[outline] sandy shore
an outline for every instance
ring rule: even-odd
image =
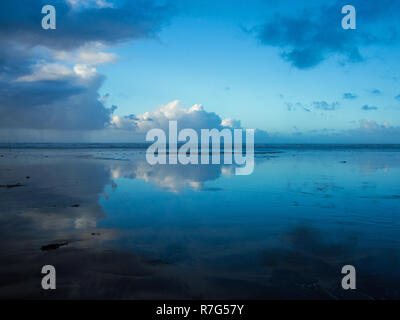
[[[254,174],[248,177],[236,177],[231,166],[150,166],[145,162],[143,150],[16,150],[2,149],[0,153],[0,245],[2,256],[0,267],[0,298],[37,298],[41,299],[86,298],[172,299],[177,298],[254,298],[338,299],[345,298],[398,298],[400,245],[397,237],[399,229],[399,154],[394,152],[326,151],[300,151],[288,150],[281,153],[259,153]],[[353,263],[358,269],[358,291],[345,293],[340,286],[340,266]],[[50,292],[41,289],[41,267],[47,263],[57,268],[57,290]]]

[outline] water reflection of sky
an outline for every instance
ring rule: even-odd
[[[235,176],[233,167],[220,165],[172,166],[149,166],[141,152],[127,150],[59,151],[15,151],[7,153],[0,163],[0,177],[7,183],[24,182],[24,187],[0,190],[1,209],[0,246],[8,263],[16,269],[11,274],[2,262],[0,273],[0,293],[2,297],[16,293],[18,285],[29,288],[27,296],[41,295],[29,287],[35,284],[35,268],[44,262],[53,261],[61,270],[60,297],[205,298],[383,298],[399,297],[396,289],[400,283],[399,253],[400,161],[400,153],[388,151],[344,150],[338,151],[292,150],[279,153],[258,154],[253,175]],[[349,293],[340,289],[341,266],[351,264],[357,267],[358,291]],[[67,240],[69,245],[50,252],[39,251],[42,244]]]

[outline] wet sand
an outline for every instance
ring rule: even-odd
[[[399,211],[400,205],[400,153],[396,150],[303,150],[289,149],[260,151],[256,155],[256,166],[252,176],[240,177],[234,175],[234,167],[221,165],[173,166],[149,166],[144,159],[144,150],[111,149],[0,149],[0,248],[2,255],[0,267],[0,298],[71,299],[285,299],[391,299],[400,297],[400,243],[398,236],[400,229]],[[357,268],[357,291],[346,291],[341,288],[341,267],[348,263]],[[41,290],[41,267],[46,264],[55,265],[57,272],[57,289],[52,291]]]

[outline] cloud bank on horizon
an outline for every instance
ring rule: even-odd
[[[274,108],[287,115],[277,124],[278,130],[272,130],[267,126],[256,129],[256,142],[397,142],[400,137],[400,122],[389,123],[399,109],[400,90],[388,97],[385,90],[374,89],[374,82],[362,92],[351,87],[334,97],[305,96],[301,89],[293,90],[280,107],[276,100],[268,110],[252,110],[252,104],[246,101],[246,87],[239,88],[240,93],[230,113],[219,109],[217,101],[212,107],[216,112],[207,111],[199,103],[186,108],[177,100],[183,92],[184,83],[176,83],[172,88],[176,95],[171,99],[154,104],[151,111],[136,111],[135,105],[120,112],[119,105],[110,102],[117,93],[101,94],[105,81],[118,82],[118,78],[98,71],[105,66],[118,68],[120,47],[127,47],[134,52],[135,48],[130,45],[145,40],[161,43],[169,51],[168,32],[174,39],[180,37],[179,31],[186,27],[179,19],[181,12],[195,20],[200,17],[213,24],[213,17],[197,8],[188,11],[189,2],[149,0],[119,1],[104,0],[3,0],[0,4],[0,142],[59,141],[99,141],[132,142],[141,141],[147,131],[153,128],[168,128],[168,120],[177,120],[180,128],[233,128],[252,127],[252,122],[275,114]],[[342,1],[329,1],[323,5],[311,1],[301,10],[289,11],[278,5],[274,13],[267,18],[249,20],[254,27],[241,35],[241,41],[258,40],[261,44],[256,50],[278,48],[277,56],[283,63],[293,67],[306,77],[315,69],[330,63],[334,57],[338,62],[337,69],[365,63],[370,57],[363,48],[378,47],[390,56],[398,50],[400,5],[397,1],[385,0],[380,2],[355,0],[351,2],[357,9],[358,29],[348,32],[340,27]],[[349,103],[357,105],[350,128],[312,127],[312,117],[340,117],[339,113],[345,111]],[[41,30],[41,8],[46,4],[54,5],[57,13],[57,30]],[[220,20],[233,22],[237,27],[232,33],[241,29],[234,12],[221,12]],[[242,60],[243,65],[232,65],[232,70],[263,62]],[[384,70],[384,77],[392,77],[392,82],[398,81],[396,77]],[[260,11],[260,2],[254,0],[254,12]],[[205,97],[212,97],[216,94],[211,90],[203,92]],[[245,112],[249,114],[245,121],[237,117]],[[258,85],[260,81],[247,78],[248,83]],[[149,74],[134,74],[139,77],[152,79]],[[210,41],[209,51],[219,53]],[[193,66],[202,57],[193,56]],[[153,99],[151,88],[147,88],[149,99]],[[390,108],[387,120],[383,112]],[[184,48],[186,39],[182,36],[181,44]],[[177,54],[183,50],[180,46],[175,49]],[[300,115],[293,121],[290,114]],[[232,10],[240,3],[233,1]],[[205,1],[212,9],[213,3]],[[302,128],[302,118],[307,125]],[[222,55],[221,62],[228,58]],[[397,64],[393,70],[400,70]],[[337,71],[329,70],[333,75]],[[223,44],[225,39],[218,39]]]

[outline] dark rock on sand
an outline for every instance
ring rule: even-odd
[[[71,205],[71,207],[76,207],[74,208],[79,207],[81,206],[78,204],[73,204],[75,205]]]
[[[49,244],[41,247],[41,250],[44,251],[55,250],[61,247],[61,246],[65,246],[69,243],[67,242],[61,242],[63,243],[59,243]]]
[[[11,188],[24,186],[23,184],[19,183],[15,184],[12,184],[0,185],[0,188]]]

